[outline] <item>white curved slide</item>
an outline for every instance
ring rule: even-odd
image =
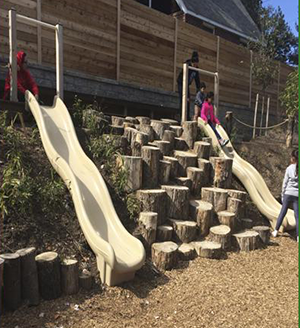
[[[249,163],[241,158],[234,149],[230,141],[225,147],[221,147],[211,127],[200,118],[198,120],[198,124],[204,132],[207,135],[212,138],[213,146],[218,147],[220,155],[229,158],[233,159],[233,172],[245,187],[251,198],[254,203],[262,214],[268,218],[272,227],[275,228],[276,222],[282,205],[272,195],[260,173]],[[281,227],[285,230],[290,230],[295,229],[296,223],[293,211],[289,209]],[[227,134],[221,125],[216,128],[223,139],[229,139]]]
[[[79,143],[68,109],[60,98],[55,97],[53,107],[40,106],[33,95],[27,90],[26,98],[38,126],[45,151],[52,165],[65,182],[72,196],[77,216],[85,237],[96,256],[98,269],[100,273],[101,281],[111,286],[133,279],[136,271],[141,268],[145,260],[145,251],[142,243],[128,232],[121,223],[115,210],[104,180],[93,162],[86,156]]]

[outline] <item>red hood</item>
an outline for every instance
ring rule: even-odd
[[[21,69],[22,67],[22,63],[23,65],[26,55],[26,53],[22,51],[19,51],[17,54],[17,64]]]

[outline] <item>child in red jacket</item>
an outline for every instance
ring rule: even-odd
[[[28,90],[32,92],[38,100],[38,96],[39,92],[37,85],[31,75],[28,69],[27,68],[27,64],[26,53],[22,51],[19,51],[17,55],[17,78],[18,100],[21,101],[25,102],[25,91]],[[3,99],[9,99],[10,97],[10,73],[8,73],[5,82],[4,96]]]
[[[226,140],[222,139],[222,137],[221,137],[216,129],[216,125],[220,123],[218,119],[214,114],[214,110],[212,102],[213,102],[214,93],[213,92],[209,92],[206,97],[201,109],[201,117],[204,121],[210,125],[214,132],[219,142],[222,147],[226,145],[229,141],[228,139]]]

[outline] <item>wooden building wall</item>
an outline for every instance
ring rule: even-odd
[[[131,0],[92,0],[87,3],[80,0],[3,0],[0,5],[0,55],[8,58],[8,11],[12,6],[16,9],[17,13],[53,24],[61,23],[64,28],[64,68],[88,74],[131,83],[141,87],[151,87],[169,91],[177,91],[176,81],[183,62],[191,56],[192,51],[198,50],[200,59],[200,68],[210,71],[218,71],[220,78],[220,101],[238,105],[254,107],[255,96],[259,89],[251,78],[251,56],[250,51],[243,47],[216,36]],[[55,45],[54,32],[44,28],[40,29],[19,23],[17,35],[18,39],[18,48],[27,52],[30,61],[46,65],[55,66]],[[278,64],[280,68],[277,81],[267,91],[271,98],[271,113],[280,113],[278,95],[284,88],[287,76],[294,69],[284,64]],[[213,90],[213,79],[206,76],[201,76],[201,80],[207,83],[207,91]]]

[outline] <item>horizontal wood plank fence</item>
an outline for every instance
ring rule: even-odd
[[[185,60],[189,58],[195,49],[199,52],[199,68],[210,71],[219,73],[220,81],[220,101],[237,105],[254,107],[256,93],[261,90],[253,80],[251,73],[251,63],[254,55],[244,47],[235,44],[183,22],[140,4],[132,0],[92,0],[87,3],[80,0],[2,0],[0,7],[0,55],[7,57],[9,53],[8,34],[8,10],[13,7],[21,14],[53,24],[61,23],[64,27],[64,68],[70,69],[97,76],[132,83],[142,87],[151,87],[171,91],[177,91],[177,77]],[[28,53],[29,61],[50,66],[55,66],[55,42],[54,33],[45,29],[25,25],[20,23],[17,30],[18,48]],[[266,92],[271,98],[270,112],[274,114],[282,112],[278,96],[284,88],[288,74],[293,71],[293,68],[279,62],[278,80]],[[213,90],[213,79],[205,76],[200,79],[207,84],[207,91]],[[193,85],[191,93],[196,93]]]

